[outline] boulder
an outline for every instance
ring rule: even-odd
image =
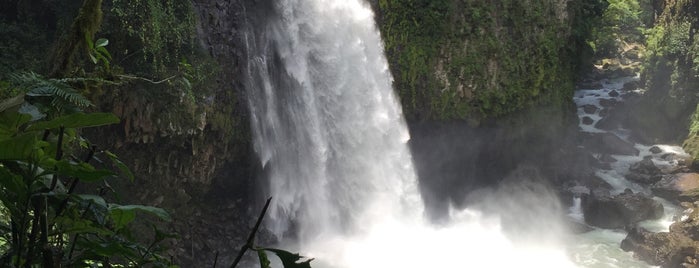
[[[600,99],[599,98],[599,103],[601,106],[606,108],[614,106],[618,104],[620,102],[615,99],[611,98],[606,99],[604,98]]]
[[[621,243],[621,248],[626,251],[633,251],[636,257],[652,265],[664,267],[687,267],[686,265],[696,261],[697,257],[697,243],[691,239],[679,233],[670,232],[652,233],[641,227],[635,227],[630,229],[627,236]]]
[[[632,81],[625,83],[622,88],[622,90],[626,91],[630,91],[637,90],[640,86],[640,82],[636,81]]]
[[[565,226],[571,233],[576,234],[581,234],[589,232],[594,230],[594,228],[588,225],[572,220],[567,220],[564,222]]]
[[[604,117],[601,119],[595,124],[595,128],[606,130],[612,130],[620,127],[621,126],[621,122],[619,121],[617,117],[609,116],[608,117]]]
[[[585,217],[585,222],[590,225],[610,229],[621,229],[644,220],[654,219],[658,219],[663,216],[664,210],[662,204],[643,194],[639,193],[633,193],[628,188],[625,192],[615,196],[611,196],[608,191],[594,190],[590,196],[584,200],[583,209]]]
[[[590,117],[586,116],[582,118],[582,124],[586,125],[590,125],[594,123],[594,120]]]
[[[595,114],[593,113],[597,112],[598,108],[597,106],[591,104],[588,104],[581,106],[583,110],[586,114]]]
[[[629,169],[629,173],[624,177],[627,179],[639,183],[649,185],[657,182],[661,180],[662,176],[662,172],[654,163],[651,157],[645,157],[644,159],[638,162],[631,165]]]
[[[658,154],[662,152],[662,149],[657,146],[654,146],[650,148],[649,151],[654,154]]]
[[[675,222],[670,226],[670,232],[680,233],[694,240],[699,240],[699,202],[689,203],[690,202],[685,202],[681,205],[686,208],[683,212],[681,217]]]
[[[663,176],[660,181],[654,184],[651,189],[655,195],[676,203],[687,202],[693,202],[699,198],[699,173],[678,173]]]
[[[611,97],[617,97],[621,94],[615,90],[612,90],[607,94]]]
[[[618,161],[617,159],[608,154],[603,154],[599,156],[599,161],[606,163],[614,163]]]
[[[580,136],[583,138],[582,143],[584,147],[592,152],[606,154],[629,155],[637,155],[641,152],[633,146],[635,145],[620,138],[612,133],[585,133]]]
[[[640,50],[636,49],[632,49],[623,53],[622,55],[626,58],[633,61],[640,60],[642,54]]]

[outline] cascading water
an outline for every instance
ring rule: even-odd
[[[246,34],[248,51],[247,82],[255,146],[269,181],[269,189],[274,201],[268,216],[271,228],[280,238],[292,232],[302,254],[316,258],[314,267],[358,268],[377,267],[573,267],[558,243],[521,243],[512,241],[503,233],[498,216],[487,217],[475,210],[453,211],[450,222],[438,227],[432,225],[423,217],[424,209],[418,190],[418,184],[407,143],[410,137],[399,105],[391,87],[391,78],[371,10],[359,0],[274,0],[255,3],[255,11],[248,10],[250,28]],[[507,197],[514,205],[521,200]]]

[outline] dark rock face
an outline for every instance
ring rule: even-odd
[[[590,125],[594,123],[594,120],[591,118],[587,116],[586,116],[582,118],[582,123],[586,125]]]
[[[665,176],[651,187],[654,194],[674,202],[677,203],[696,200],[699,195],[699,174],[695,173],[679,173]]]
[[[615,90],[610,91],[608,94],[610,97],[617,97],[621,94]]]
[[[645,195],[638,193],[633,193],[628,189],[624,193],[614,196],[609,195],[609,191],[594,191],[587,199],[583,205],[583,210],[585,217],[585,222],[593,226],[611,229],[620,229],[644,220],[653,219],[658,219],[663,216],[664,210],[662,204]]]
[[[612,98],[608,99],[600,99],[599,102],[601,106],[607,108],[612,107],[618,104],[619,102],[615,99],[611,99]]]
[[[688,267],[683,265],[686,262],[690,264],[696,264],[697,254],[697,243],[691,239],[678,233],[671,232],[653,233],[639,227],[636,227],[629,230],[627,237],[621,242],[621,248],[626,251],[633,251],[636,257],[653,265],[658,265],[662,267]]]
[[[598,121],[595,125],[596,128],[604,130],[610,130],[618,128],[621,125],[619,121],[616,117],[607,116],[609,117],[604,117]]]
[[[631,91],[635,90],[639,88],[640,84],[638,81],[632,81],[624,84],[622,89],[625,91]]]
[[[641,161],[633,164],[629,169],[630,174],[625,175],[626,179],[639,183],[647,185],[652,184],[658,182],[662,178],[662,174],[660,168],[656,167],[651,158],[647,157]]]
[[[582,145],[586,148],[593,152],[600,153],[609,154],[632,155],[637,155],[641,152],[635,148],[633,144],[625,141],[612,133],[587,133],[581,136],[583,137]]]
[[[595,114],[593,113],[597,112],[598,108],[597,106],[591,104],[587,104],[582,106],[583,109],[586,114]]]

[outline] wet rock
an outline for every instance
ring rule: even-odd
[[[655,195],[676,203],[687,202],[692,202],[699,199],[699,173],[678,173],[669,175],[663,176],[661,180],[654,184],[651,189]]]
[[[582,106],[583,111],[587,114],[592,114],[596,113],[599,108],[596,106],[591,104],[587,104]]]
[[[620,93],[615,90],[610,91],[608,94],[610,97],[616,97],[620,96]]]
[[[630,229],[628,234],[621,244],[621,248],[626,251],[633,251],[636,257],[652,265],[664,267],[687,267],[683,265],[688,259],[691,263],[693,259],[697,259],[697,243],[691,239],[679,233],[671,232],[652,233],[641,227],[635,227]]]
[[[599,160],[606,163],[614,163],[618,161],[617,159],[608,154],[602,154],[601,156],[600,154]]]
[[[595,129],[596,128],[604,130],[612,130],[617,128],[621,126],[621,122],[619,121],[617,117],[607,116],[609,117],[604,117],[598,121],[595,125]]]
[[[609,190],[613,188],[609,183],[594,174],[590,174],[586,176],[581,176],[575,179],[575,185],[567,189],[572,192],[576,196],[590,195],[596,191],[598,191],[598,195],[604,192],[609,192]]]
[[[634,193],[627,189],[625,192],[615,196],[611,196],[603,191],[595,191],[584,201],[583,210],[585,217],[585,222],[590,225],[610,229],[620,229],[637,223],[644,220],[654,219],[658,219],[663,216],[664,210],[662,204],[643,194],[639,193]]]
[[[637,155],[641,152],[633,146],[635,145],[620,138],[612,133],[586,133],[582,135],[582,145],[586,148],[592,152],[606,154],[629,155]]]
[[[639,183],[644,184],[652,184],[660,181],[662,177],[662,173],[660,169],[655,165],[650,157],[645,157],[642,161],[632,164],[629,169],[629,173],[625,177],[629,180]]]
[[[635,61],[640,60],[642,53],[637,49],[632,49],[623,53],[623,57],[624,57],[630,60]]]
[[[574,234],[581,234],[589,232],[593,230],[594,230],[594,228],[586,224],[571,220],[567,220],[566,222],[566,226],[569,231]]]
[[[603,88],[603,86],[600,82],[596,81],[581,81],[577,86],[578,89],[598,89]]]
[[[586,116],[582,118],[582,124],[586,125],[590,125],[594,123],[594,120],[590,117]]]
[[[618,68],[611,70],[611,74],[609,75],[613,78],[624,77],[631,76],[636,76],[635,69],[631,67],[621,67],[623,68]]]
[[[614,106],[619,103],[618,102],[616,99],[608,98],[610,99],[599,99],[599,102],[601,106],[606,108]]]
[[[675,222],[670,226],[670,232],[680,233],[694,240],[699,240],[699,202],[689,203],[691,202],[685,202],[681,205],[686,208],[683,212],[681,217]]]
[[[654,146],[650,148],[649,151],[654,154],[658,154],[662,152],[662,148],[661,150],[658,146]]]
[[[604,117],[608,116],[609,114],[609,109],[603,109],[599,112],[599,116]]]
[[[638,89],[640,86],[640,82],[638,81],[631,81],[626,83],[625,83],[622,88],[625,91],[632,91]]]
[[[664,154],[660,157],[664,160],[677,162],[678,168],[687,168],[687,166],[691,164],[693,158],[689,155],[682,155],[671,153],[666,153],[668,154]]]

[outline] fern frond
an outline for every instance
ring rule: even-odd
[[[72,87],[68,82],[83,82],[97,79],[85,78],[75,78],[49,79],[42,77],[42,76],[32,72],[12,74],[9,77],[11,82],[17,87],[25,92],[29,96],[53,97],[51,104],[60,108],[64,104],[68,104],[82,108],[92,106],[92,103],[86,98]]]

